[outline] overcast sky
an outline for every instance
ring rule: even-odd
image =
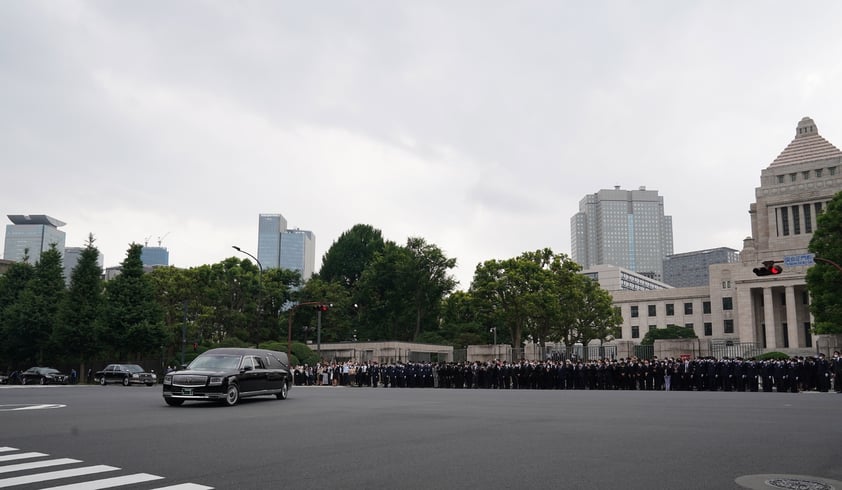
[[[751,234],[748,211],[762,172],[793,139],[798,120],[810,115],[825,139],[842,148],[842,2],[834,1],[473,1],[63,1],[7,0],[0,5],[0,215],[47,214],[65,222],[66,246],[82,246],[91,232],[108,266],[120,264],[131,242],[167,246],[171,265],[186,267],[214,263],[234,255],[233,244],[256,255],[259,213],[283,213],[290,226],[315,232],[317,271],[324,253],[344,231],[361,222],[382,230],[384,238],[403,244],[409,236],[421,236],[458,261],[459,289],[468,289],[476,264],[546,247],[570,255],[570,219],[584,195],[611,188],[658,190],[673,221],[675,253],[718,247],[742,248],[742,239]]]

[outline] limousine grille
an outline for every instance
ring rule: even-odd
[[[173,385],[187,387],[196,387],[205,386],[207,382],[207,376],[201,375],[179,375],[177,374],[173,376]]]

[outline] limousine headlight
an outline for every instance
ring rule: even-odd
[[[222,385],[223,379],[225,377],[219,376],[211,376],[209,379],[209,386],[218,386]]]
[[[163,381],[163,384],[167,385],[171,385],[172,383],[173,376],[170,374],[166,374]]]

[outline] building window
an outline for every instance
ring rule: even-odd
[[[632,318],[637,318],[639,315],[638,306],[631,306],[630,309],[630,313]]]
[[[777,178],[777,183],[779,184],[783,184],[784,182],[784,175],[778,175]]]
[[[733,319],[728,319],[724,320],[724,333],[727,334],[733,334],[734,332],[734,326]]]
[[[709,301],[704,301],[703,304],[703,313],[706,314],[711,314],[711,302]]]
[[[811,208],[811,204],[804,204],[803,206],[805,233],[812,233],[812,225]]]
[[[692,323],[685,323],[685,328],[692,329],[694,328],[694,324]]]
[[[781,217],[782,233],[785,237],[789,235],[789,222],[788,207],[779,208],[780,216]]]
[[[671,304],[666,304],[666,315],[669,316],[673,316],[674,314],[674,304],[673,304],[669,303]]]
[[[815,171],[815,175],[818,179],[819,178],[823,175],[822,174],[823,169],[816,169]]]
[[[655,316],[656,316],[656,305],[648,305],[648,316],[652,317]]]
[[[796,182],[797,178],[797,173],[791,173],[789,174],[790,178],[790,182]]]
[[[723,297],[722,300],[722,306],[723,310],[732,310],[733,308],[733,302],[732,297]]]
[[[631,327],[632,331],[632,338],[636,338],[635,339],[640,337],[639,326],[633,326]]]
[[[786,305],[786,295],[785,293],[781,293],[780,296],[780,304],[784,306]]]
[[[687,315],[692,314],[693,312],[693,304],[691,303],[684,303],[684,314]]]
[[[792,207],[793,234],[797,235],[800,234],[800,217],[799,208],[797,205]]]
[[[808,171],[803,171],[802,174],[803,180],[808,180],[810,176],[810,172]]]
[[[705,322],[704,325],[704,335],[707,336],[712,336],[712,323],[710,322]]]
[[[831,167],[827,169],[829,170],[828,171],[830,176],[835,176],[836,174],[837,167]]]
[[[802,291],[802,304],[805,305],[809,305],[809,293],[806,291]]]
[[[822,203],[820,202],[816,202],[818,203],[814,203],[814,208],[816,217],[818,217],[820,213],[821,215],[822,209]]]

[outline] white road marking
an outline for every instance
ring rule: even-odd
[[[38,457],[49,456],[43,453],[37,452],[27,452],[25,453],[20,453],[16,454],[4,455],[0,456],[0,462],[11,461]]]
[[[52,487],[42,490],[95,490],[104,489],[162,479],[164,477],[143,473],[116,477],[80,483]]]
[[[14,447],[0,446],[0,453],[0,474],[37,469],[83,462],[75,459],[64,458],[8,464],[1,464],[7,462],[49,456],[48,454],[37,452],[20,452],[13,454],[7,454],[20,450]],[[34,483],[82,476],[118,470],[122,469],[104,464],[73,469],[38,473],[10,478],[0,479],[0,488],[7,488],[19,485],[28,485]],[[56,486],[44,490],[94,490],[112,488],[163,479],[166,477],[145,473],[133,474]],[[192,483],[185,483],[162,487],[158,487],[154,490],[213,490],[213,487]]]
[[[192,483],[184,483],[186,484],[181,484],[163,487],[158,487],[152,490],[211,490],[215,487],[211,487]]]
[[[35,462],[23,463],[1,466],[0,467],[0,473],[4,473],[18,471],[41,468],[82,462],[79,460],[68,458],[60,458],[62,459],[46,460]]]
[[[0,488],[7,488],[16,485],[21,485],[52,480],[86,475],[111,471],[119,470],[119,468],[105,465],[96,465],[94,466],[84,467],[68,470],[62,470],[44,473],[16,477],[12,478],[0,479]]]

